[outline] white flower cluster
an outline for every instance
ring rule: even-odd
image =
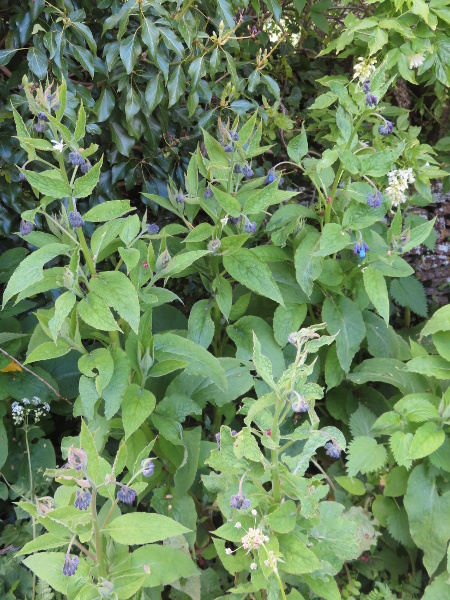
[[[41,402],[40,398],[34,396],[31,401],[27,398],[22,399],[21,403],[17,401],[13,402],[11,406],[13,421],[14,425],[19,426],[25,421],[28,416],[32,414],[35,422],[39,421],[41,417],[50,411],[50,405],[46,402]]]
[[[268,560],[267,558],[264,562],[265,566],[271,568],[275,571],[277,571],[277,559],[274,552],[273,551],[269,551],[268,556]]]
[[[247,553],[252,550],[256,550],[264,543],[269,542],[269,537],[263,534],[260,528],[254,529],[250,527],[248,532],[241,540],[243,548],[247,550]]]
[[[423,53],[419,53],[413,55],[409,57],[409,67],[410,69],[419,68],[424,63],[425,59],[425,55]]]
[[[394,170],[388,173],[389,186],[386,188],[386,192],[391,202],[392,207],[396,207],[400,204],[406,202],[406,196],[404,192],[407,190],[409,184],[414,183],[415,179],[413,174],[412,167],[404,170]]]
[[[359,57],[357,63],[354,67],[354,77],[358,79],[360,84],[364,84],[368,80],[369,80],[372,74],[375,70],[376,58],[367,58]]]

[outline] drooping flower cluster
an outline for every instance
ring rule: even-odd
[[[251,222],[245,214],[241,215],[243,216],[245,220],[244,229],[247,233],[252,234],[256,232],[257,226],[256,222],[255,221]]]
[[[375,70],[376,58],[367,58],[359,57],[355,66],[354,67],[354,77],[358,79],[360,84],[364,84],[368,80],[369,80],[372,74]]]
[[[79,212],[75,210],[76,211],[70,211],[68,215],[68,219],[71,226],[75,228],[81,227],[84,225],[84,221],[80,213]]]
[[[326,454],[332,458],[337,459],[340,457],[342,451],[336,441],[330,441],[325,444]]]
[[[249,499],[245,498],[245,494],[238,494],[236,495],[232,495],[230,499],[230,506],[231,508],[235,508],[238,510],[242,510],[240,509],[246,510],[250,508],[251,503]]]
[[[67,553],[65,557],[64,565],[62,570],[63,574],[64,575],[69,576],[69,577],[74,575],[77,569],[79,564],[79,560],[78,556],[75,556],[71,558],[69,553]]]
[[[355,243],[353,251],[354,254],[359,254],[360,258],[364,258],[366,256],[366,252],[369,251],[369,247],[367,243],[365,243],[361,238],[359,241]]]
[[[150,223],[152,224],[147,224],[147,230],[150,235],[154,235],[158,234],[159,230],[160,230],[159,226],[155,223]]]
[[[152,458],[148,458],[141,461],[142,473],[145,477],[150,477],[154,474],[155,466]]]
[[[378,131],[381,135],[386,136],[392,133],[393,131],[394,126],[392,122],[386,120],[384,125],[380,125],[378,128]]]
[[[412,167],[404,170],[399,169],[391,171],[388,174],[389,185],[386,189],[386,193],[389,197],[392,207],[396,207],[400,204],[405,203],[407,198],[404,192],[407,190],[409,184],[414,183],[415,179],[413,174]]]
[[[247,164],[242,168],[242,172],[244,176],[248,179],[252,178],[254,174],[253,170],[250,168],[248,164]]]
[[[137,496],[137,492],[133,489],[121,484],[119,484],[121,487],[117,494],[117,499],[122,502],[129,505],[132,505]]]
[[[43,415],[47,414],[50,410],[50,406],[47,402],[43,402],[36,396],[34,396],[31,401],[27,398],[23,398],[21,402],[16,401],[11,404],[12,416],[14,425],[19,426],[27,420],[31,416],[33,417],[35,422],[38,422]]]
[[[380,192],[377,190],[375,194],[369,192],[367,195],[367,205],[373,208],[380,206],[382,200],[382,196]]]
[[[263,543],[269,543],[269,537],[263,533],[260,528],[249,528],[247,534],[243,536],[241,540],[242,546],[247,552],[247,553],[253,550],[257,550]]]
[[[76,494],[76,498],[74,502],[74,507],[79,509],[80,510],[87,510],[90,504],[91,500],[91,494],[88,492],[81,492],[79,489]]]
[[[34,227],[33,223],[22,220],[19,227],[19,231],[22,236],[26,236],[30,234]]]

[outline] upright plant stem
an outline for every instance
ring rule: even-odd
[[[25,429],[24,427],[28,462],[29,469],[30,485],[30,500],[32,504],[34,500],[34,483],[32,469],[30,452],[28,438],[28,426],[26,423]],[[33,575],[32,600],[35,600],[36,590],[36,575],[34,572]],[[37,539],[36,538],[36,528],[35,519],[32,515],[32,526],[33,540]]]
[[[99,525],[97,512],[96,505],[96,499],[97,491],[95,487],[93,487],[92,492],[91,505],[91,509],[92,519],[94,531],[96,551],[96,556],[98,567],[98,577],[106,577],[106,571],[104,562],[103,549],[103,540]]]

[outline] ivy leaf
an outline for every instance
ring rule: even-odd
[[[169,108],[174,105],[185,91],[186,87],[186,80],[185,75],[183,69],[181,65],[178,65],[173,71],[167,86],[169,94],[169,102],[168,106]]]
[[[428,308],[425,290],[421,282],[417,280],[414,276],[404,278],[391,280],[390,292],[392,297],[396,303],[403,307],[408,307],[416,314],[423,317],[427,317]]]
[[[337,335],[336,341],[337,353],[341,366],[345,372],[349,372],[351,363],[365,336],[365,327],[361,312],[353,301],[346,297],[340,297],[335,300],[331,298],[326,298],[323,305],[322,312],[322,319],[327,325],[328,332],[332,335]]]
[[[267,265],[248,249],[241,248],[231,255],[225,255],[223,260],[225,268],[231,276],[252,291],[262,296],[270,298],[279,304],[284,305],[283,299],[279,290]]]
[[[387,453],[385,447],[377,444],[374,438],[366,436],[361,436],[352,441],[348,446],[347,455],[347,470],[350,477],[356,476],[358,472],[364,474],[379,470],[385,465],[387,458]]]

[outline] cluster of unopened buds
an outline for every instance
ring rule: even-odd
[[[244,8],[238,7],[238,11],[234,17],[233,18],[234,21],[238,24],[238,23],[242,23],[244,19],[243,18]]]
[[[245,214],[241,213],[241,215],[237,217],[234,217],[227,215],[221,220],[221,224],[224,226],[229,222],[234,225],[237,225],[241,220],[242,216],[245,222],[244,225],[244,229],[246,233],[253,234],[257,231],[257,223],[254,221],[250,221]]]
[[[218,254],[217,253],[220,248],[221,244],[221,240],[219,239],[213,239],[208,243],[207,247],[210,252],[214,254]]]
[[[68,218],[70,225],[74,228],[79,228],[83,226],[84,225],[84,221],[80,213],[75,209],[74,211],[70,211],[68,214]]]
[[[248,26],[248,28],[250,35],[251,38],[255,39],[261,32],[254,24],[252,27]]]
[[[340,457],[342,450],[336,441],[337,440],[332,440],[334,441],[330,441],[325,444],[326,455],[330,456],[332,458],[337,459]]]
[[[152,224],[147,224],[147,230],[150,235],[155,235],[159,233],[160,227],[155,223],[150,223]]]
[[[50,410],[50,405],[46,402],[42,402],[40,398],[34,396],[31,401],[27,398],[23,398],[21,402],[16,401],[12,403],[11,408],[13,421],[14,425],[19,426],[27,420],[31,416],[33,417],[35,422],[38,422],[43,415],[47,414]]]

